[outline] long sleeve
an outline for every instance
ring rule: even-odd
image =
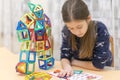
[[[73,56],[70,42],[70,38],[71,34],[69,30],[68,31],[67,27],[64,27],[62,31],[62,40],[61,53],[61,59],[64,58],[68,58],[66,59],[71,60],[72,56]]]
[[[97,37],[95,46],[93,52],[93,57],[92,62],[94,66],[101,69],[105,67],[104,66],[108,65],[109,67],[111,65],[112,61],[112,57],[111,53],[109,49],[109,34],[107,29],[105,25],[104,24],[99,22],[97,25],[97,29],[98,27],[97,32]]]

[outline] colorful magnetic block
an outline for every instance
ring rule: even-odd
[[[35,62],[36,60],[36,52],[34,51],[30,51],[28,57],[28,62]]]
[[[36,31],[37,34],[41,36],[44,36],[45,30],[44,29]]]
[[[29,51],[30,49],[30,42],[32,41],[27,40],[29,41],[24,41],[21,46],[21,50]]]
[[[42,9],[41,5],[35,4],[33,4],[29,2],[28,5],[31,11],[35,14],[37,18],[42,18],[43,14],[43,7]]]
[[[38,58],[42,58],[41,59],[43,58],[43,53],[46,51],[37,51],[36,53]]]
[[[34,12],[34,9],[36,5],[32,3],[28,2],[28,5],[31,11]]]
[[[46,60],[51,57],[52,57],[52,49],[48,49],[50,50],[41,51],[37,52],[38,58],[38,59],[42,60]]]
[[[30,13],[26,13],[20,20],[26,25],[29,30],[29,28],[33,23],[34,25],[34,19],[28,14]]]
[[[47,50],[51,48],[51,47],[49,39],[48,39],[43,42],[45,42],[45,46],[44,44],[45,47],[45,50]]]
[[[38,59],[39,68],[42,69],[47,70],[53,67],[54,63],[54,59],[55,58],[51,57],[45,60]]]
[[[35,13],[36,17],[41,18],[43,18],[43,10],[41,6],[42,5],[37,5],[34,10],[34,15]]]
[[[30,44],[30,51],[36,51],[37,47],[36,46],[36,42],[31,41]]]
[[[51,48],[45,51],[46,55],[46,58],[48,58],[52,57],[53,53],[52,55],[52,49]]]
[[[26,64],[26,74],[30,74],[34,72],[35,70],[35,62],[29,62],[27,63]]]
[[[40,51],[38,52],[37,53],[38,59],[42,60],[46,60],[46,56],[45,51]]]
[[[23,62],[28,62],[29,52],[30,51],[21,51],[20,54],[20,60],[18,61]]]
[[[50,37],[51,35],[51,28],[47,28],[46,31],[47,36]]]
[[[20,62],[27,62],[25,63],[31,62],[35,62],[36,60],[36,52],[32,51],[21,51],[20,56]]]
[[[29,16],[35,20],[33,21],[37,20],[37,18],[34,13],[28,13]]]
[[[16,66],[16,72],[18,72],[24,74],[26,73],[26,63],[24,62],[19,62]]]
[[[36,41],[43,41],[44,40],[44,36],[39,35],[39,33],[35,32],[35,37]]]
[[[43,10],[42,6],[40,5],[35,5],[34,12],[37,12]]]
[[[46,50],[44,48],[44,41],[38,41],[36,43],[36,47],[37,49],[35,50],[40,51]]]
[[[36,21],[35,30],[36,31],[45,29],[44,28],[44,22],[43,24],[42,19],[40,23],[40,21]]]
[[[44,18],[46,26],[47,27],[51,27],[51,23],[50,20],[46,14],[44,14]]]
[[[20,30],[27,29],[26,25],[22,22],[20,21],[19,20],[17,27],[18,28],[15,30]]]
[[[48,38],[48,37],[46,33],[44,35],[44,41],[49,39]]]
[[[81,70],[74,70],[74,74],[80,74],[84,71]]]
[[[25,77],[25,80],[49,80],[53,77],[51,75],[45,72],[35,72],[31,74],[30,74]]]
[[[35,34],[34,29],[29,29],[30,36],[30,40],[34,42],[36,42]]]
[[[38,19],[38,23],[43,26],[42,30],[44,28],[45,20],[43,19],[39,20]]]
[[[22,30],[18,30],[17,33],[19,42],[23,42],[24,41],[30,40],[30,35],[28,30],[26,29]]]

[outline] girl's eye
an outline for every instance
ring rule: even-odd
[[[68,28],[69,30],[73,30],[73,28]]]

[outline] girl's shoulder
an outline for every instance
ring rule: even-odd
[[[96,31],[98,35],[100,34],[101,35],[107,33],[109,34],[108,29],[107,31],[107,27],[103,22],[97,21],[96,22],[96,30],[98,31]]]
[[[102,30],[107,30],[107,29],[106,25],[102,22],[100,21],[96,21],[97,32],[101,31]]]

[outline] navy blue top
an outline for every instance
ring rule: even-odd
[[[106,27],[102,22],[97,22],[96,25],[96,30],[97,36],[95,46],[93,50],[93,54],[92,59],[85,58],[85,59],[82,58],[81,60],[79,57],[79,50],[78,50],[72,51],[71,42],[69,41],[70,39],[70,37],[72,33],[68,30],[66,26],[63,28],[62,33],[62,39],[61,54],[61,59],[64,58],[66,58],[71,61],[71,57],[72,58],[83,61],[92,61],[93,65],[97,68],[102,69],[105,67],[103,66],[110,66],[112,62],[112,55],[110,50],[109,49],[109,38],[110,36]],[[80,38],[76,36],[76,38],[77,44],[80,44],[79,38],[80,40]],[[78,49],[79,49],[79,46],[81,45],[77,45]]]

